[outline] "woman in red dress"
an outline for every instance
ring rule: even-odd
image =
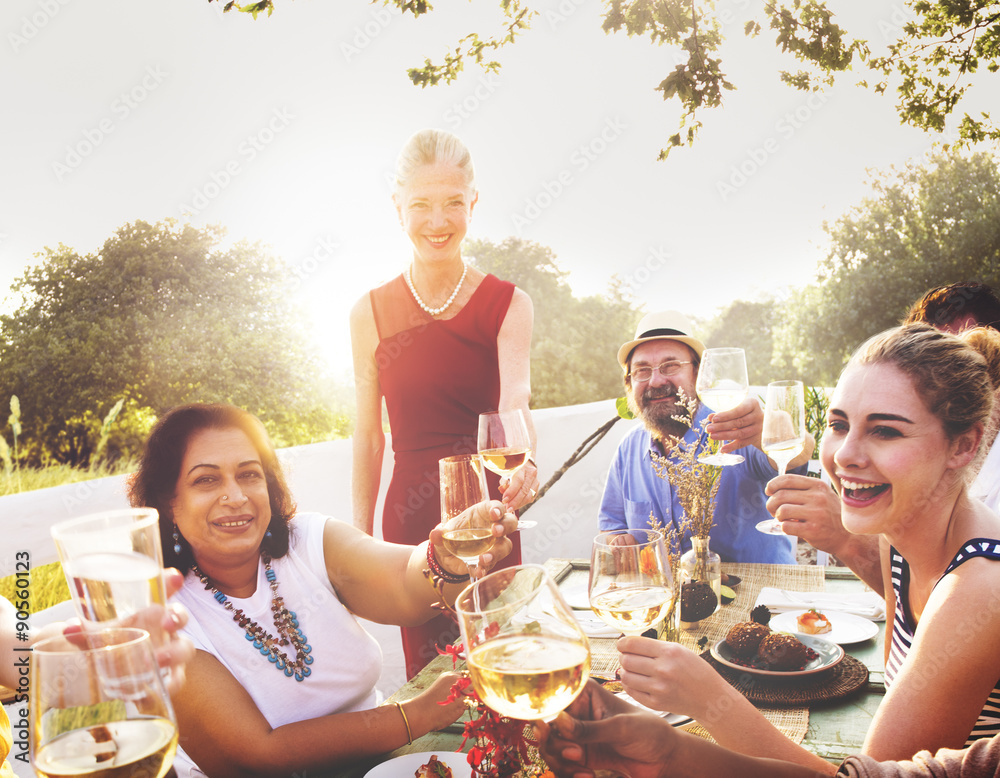
[[[384,540],[404,544],[423,537],[440,521],[438,459],[477,450],[478,414],[493,410],[522,409],[529,426],[534,451],[534,433],[528,408],[530,393],[529,354],[533,314],[528,294],[465,263],[460,250],[477,200],[471,154],[457,137],[444,131],[424,130],[410,138],[399,157],[393,199],[401,224],[413,246],[413,258],[403,274],[362,297],[350,313],[358,416],[353,441],[352,504],[355,525],[372,535],[385,441],[382,425],[382,398],[387,408],[395,463],[383,510],[382,533]],[[402,628],[408,678],[414,675],[436,655],[435,646],[450,643],[459,634],[452,620],[443,616],[419,627]],[[538,483],[534,461],[529,461],[506,484],[488,474],[492,495],[514,510],[530,502]],[[520,539],[513,535],[514,550],[504,564],[520,564]]]

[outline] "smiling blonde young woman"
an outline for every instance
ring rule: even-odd
[[[1000,732],[1000,653],[1000,563],[1000,517],[966,492],[966,469],[976,457],[992,407],[994,390],[985,358],[957,337],[923,325],[909,325],[877,335],[858,350],[842,373],[831,401],[820,457],[840,497],[844,526],[852,532],[878,535],[885,592],[895,592],[895,607],[887,608],[886,642],[887,693],[869,729],[863,753],[876,759],[908,759],[921,749],[955,748]],[[625,637],[618,642],[622,657],[622,682],[631,696],[649,707],[691,715],[708,729],[720,744],[745,754],[785,759],[831,775],[836,768],[785,738],[741,695],[693,653],[675,644]]]

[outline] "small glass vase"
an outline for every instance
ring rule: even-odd
[[[681,588],[681,596],[678,611],[678,621],[681,629],[690,629],[696,627],[698,622],[712,615],[720,605],[721,574],[721,557],[709,549],[709,538],[692,537],[692,548],[683,554],[679,562],[679,576]]]

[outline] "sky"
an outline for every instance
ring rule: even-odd
[[[536,0],[532,30],[500,55],[502,71],[488,74],[471,66],[451,85],[422,89],[411,85],[405,69],[442,56],[466,32],[495,30],[501,16],[494,0],[441,0],[420,20],[363,0],[279,0],[271,18],[229,13],[204,0],[5,0],[0,17],[0,105],[5,106],[0,154],[0,298],[42,249],[64,243],[82,253],[94,252],[125,222],[173,217],[197,225],[223,224],[232,239],[260,240],[286,259],[299,279],[297,303],[311,314],[313,334],[335,371],[350,371],[348,310],[363,293],[404,271],[412,253],[391,204],[391,176],[398,150],[412,133],[429,126],[458,133],[472,151],[480,194],[469,236],[499,241],[514,235],[550,247],[577,296],[604,292],[615,273],[646,310],[671,308],[707,318],[737,299],[752,300],[810,283],[825,252],[824,221],[834,222],[865,196],[868,169],[885,169],[926,153],[935,139],[900,125],[891,100],[854,87],[851,75],[825,94],[805,94],[780,86],[773,42],[743,40],[741,20],[753,12],[749,0],[722,0],[717,7],[732,15],[725,68],[738,87],[718,110],[704,112],[700,139],[661,162],[656,155],[676,129],[680,110],[654,90],[675,64],[671,50],[600,30],[602,4],[592,0]],[[832,2],[848,14],[841,21],[853,34],[883,45],[903,21],[900,2]]]

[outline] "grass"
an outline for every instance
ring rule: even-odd
[[[84,469],[71,467],[67,465],[54,465],[44,468],[16,468],[14,472],[0,471],[0,496],[42,489],[130,472],[135,469],[135,463],[130,461],[112,466],[102,465]],[[30,575],[30,612],[35,613],[71,598],[60,563],[56,562],[32,568]],[[0,579],[0,594],[11,601],[18,599],[15,575]]]

